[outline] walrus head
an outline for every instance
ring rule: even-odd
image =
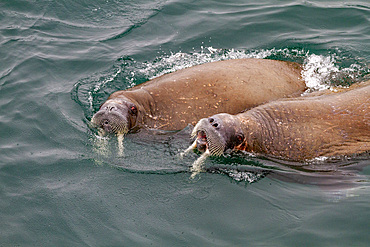
[[[101,105],[99,111],[95,113],[91,120],[92,126],[98,129],[100,134],[104,135],[111,134],[123,135],[127,133],[136,125],[136,121],[138,113],[138,110],[136,105],[128,101],[121,99],[109,99]]]
[[[200,152],[204,152],[209,151],[211,155],[215,156],[219,156],[223,154],[226,149],[232,149],[236,146],[240,145],[244,141],[244,136],[241,130],[239,121],[237,121],[233,115],[222,113],[223,114],[218,114],[208,118],[201,119],[194,128],[192,132],[192,138],[195,139],[196,137],[196,147]]]

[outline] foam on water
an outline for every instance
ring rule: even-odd
[[[312,53],[312,54],[308,51],[304,53],[303,51],[296,53],[302,56],[303,54],[303,65],[302,76],[305,81],[309,91],[313,91],[322,90],[335,87],[336,86],[348,86],[356,82],[361,81],[363,77],[370,73],[369,66],[359,58],[352,58],[351,56],[343,54],[341,50],[335,50],[337,51],[326,55],[319,55]],[[287,58],[291,57],[293,59],[298,57],[293,55],[286,51]]]
[[[332,57],[312,54],[308,56],[305,62],[304,67],[302,71],[302,75],[305,81],[308,88],[312,90],[320,90],[327,89],[329,86],[327,82],[330,77],[333,73],[338,73],[339,69],[334,65],[334,60]]]
[[[243,171],[239,171],[230,169],[226,171],[228,176],[232,178],[234,180],[238,182],[245,182],[252,183],[256,182],[261,179],[264,175],[263,173],[255,173]]]
[[[307,55],[304,62],[304,66],[302,72],[302,76],[304,79],[308,88],[308,92],[327,89],[333,89],[334,86],[348,86],[362,79],[362,77],[370,72],[369,68],[365,64],[361,64],[356,61],[347,67],[343,67],[341,68],[338,64],[342,63],[343,58],[342,58],[336,54],[330,54],[326,56],[306,53]]]
[[[302,56],[306,53],[302,50],[294,49],[291,50],[287,49],[263,49],[251,51],[232,49],[218,49],[211,47],[205,47],[201,46],[199,52],[195,51],[191,53],[178,52],[156,58],[153,62],[146,62],[142,64],[146,65],[142,69],[138,69],[139,72],[147,75],[150,80],[161,75],[205,63],[213,62],[217,61],[234,59],[257,58],[261,59],[279,55],[288,58],[292,58]]]
[[[113,81],[121,73],[121,69],[118,69],[115,73],[101,81],[97,82],[93,89],[93,90],[88,92],[88,99],[89,105],[91,110],[93,110],[93,93],[96,93],[103,87],[107,84]]]

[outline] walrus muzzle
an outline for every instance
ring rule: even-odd
[[[121,115],[112,113],[102,112],[97,112],[93,117],[91,121],[94,127],[98,129],[99,133],[105,136],[110,133],[113,134],[125,134],[128,132],[127,121]]]
[[[201,119],[197,124],[193,130],[192,135],[192,139],[196,138],[196,147],[200,152],[204,152],[209,150],[210,154],[214,156],[221,156],[226,149],[233,149],[237,145],[241,144],[244,140],[244,136],[237,121],[235,121],[234,116],[228,114],[222,113],[224,114],[218,114],[208,118]]]
[[[199,121],[195,127],[192,132],[192,138],[195,139],[196,137],[196,147],[200,152],[204,152],[209,149],[210,154],[214,156],[218,156],[222,155],[226,147],[225,141],[223,136],[216,130],[218,123],[215,128],[214,118],[207,118],[209,119],[204,118]]]
[[[93,127],[98,129],[100,135],[106,136],[108,134],[113,134],[122,135],[127,134],[131,127],[132,117],[129,111],[126,106],[119,103],[113,102],[108,102],[103,104],[98,112],[92,117],[91,122]]]

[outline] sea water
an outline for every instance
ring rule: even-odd
[[[366,155],[336,160],[324,157],[304,163],[293,163],[244,153],[228,154],[221,157],[208,157],[202,164],[204,170],[192,178],[191,166],[201,155],[192,151],[182,158],[178,155],[190,145],[191,126],[175,133],[164,133],[152,131],[128,135],[123,139],[99,137],[89,126],[90,118],[112,92],[132,87],[160,75],[207,62],[240,58],[272,59],[299,62],[305,67],[302,73],[310,92],[337,86],[346,86],[369,78],[370,44],[369,14],[370,8],[368,1],[231,1],[188,1],[144,0],[138,1],[100,0],[84,1],[56,0],[28,1],[0,1],[0,182],[0,246],[367,246],[369,242],[370,202],[370,158]]]

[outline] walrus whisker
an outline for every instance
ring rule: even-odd
[[[192,172],[191,179],[195,178],[195,176],[204,171],[204,166],[203,166],[205,161],[207,157],[211,156],[211,154],[208,149],[192,164],[192,166],[190,170]]]

